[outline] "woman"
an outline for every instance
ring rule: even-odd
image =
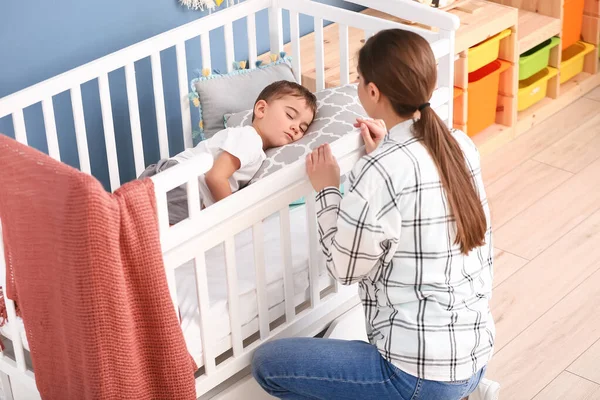
[[[493,350],[495,329],[488,303],[491,296],[493,258],[489,212],[481,176],[477,149],[464,133],[450,131],[428,104],[437,82],[436,60],[428,43],[419,35],[404,30],[385,30],[371,37],[359,52],[358,70],[359,74],[358,93],[362,105],[372,120],[358,120],[367,153],[351,171],[349,189],[343,199],[338,189],[340,181],[339,169],[329,147],[323,145],[307,157],[307,172],[317,195],[319,231],[329,273],[343,284],[358,283],[370,343],[309,338],[292,338],[267,343],[258,349],[253,360],[253,373],[260,385],[271,395],[284,399],[410,399],[459,400],[471,394],[480,383]]]

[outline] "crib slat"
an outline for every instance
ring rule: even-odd
[[[307,221],[309,241],[309,258],[310,278],[311,302],[312,308],[319,304],[320,300],[319,277],[320,270],[319,261],[319,240],[316,213],[315,193],[312,193],[306,197],[306,201]]]
[[[259,222],[253,225],[253,234],[254,258],[256,273],[256,283],[259,318],[260,336],[263,340],[267,338],[269,334],[269,314],[266,289],[267,287],[265,267],[264,246],[264,235],[262,222]]]
[[[188,211],[189,219],[195,219],[199,214],[201,210],[199,191],[198,180],[197,178],[194,178],[187,182]]]
[[[17,364],[17,368],[22,372],[26,372],[26,367],[23,344],[22,343],[14,302],[7,297],[6,283],[9,279],[9,275],[5,273],[5,282],[0,282],[0,283],[5,285],[3,292],[4,300],[6,308],[8,320],[10,323],[10,331],[14,349],[15,360]],[[2,236],[2,226],[0,222],[0,269],[6,271],[5,251]]]
[[[160,234],[161,242],[166,236],[166,234],[169,230],[169,211],[167,203],[167,194],[165,191],[161,191],[155,184],[154,189],[154,196],[156,199],[156,211],[158,214],[158,233]]]
[[[230,72],[233,70],[233,65],[235,56],[234,53],[234,49],[233,30],[232,23],[228,23],[224,25],[224,36],[226,49],[225,53],[226,57],[227,71]]]
[[[153,53],[151,56],[151,63],[154,94],[154,100],[155,104],[159,146],[161,158],[169,158],[169,146],[168,141],[166,120],[163,85],[162,78],[162,71],[160,53]]]
[[[237,357],[241,355],[243,351],[243,341],[241,327],[238,280],[236,261],[234,237],[230,237],[225,242],[225,255],[226,261],[227,283],[228,300],[231,332],[231,337],[234,357]]]
[[[248,44],[249,64],[249,68],[253,68],[257,60],[257,53],[256,26],[256,14],[252,14],[247,16],[246,21],[247,19],[247,32]]]
[[[104,72],[98,79],[102,117],[103,123],[108,165],[111,189],[113,191],[117,189],[120,185],[119,171],[114,128],[111,102],[108,75]]]
[[[292,49],[292,64],[293,70],[295,74],[297,82],[301,84],[301,79],[302,75],[301,70],[301,62],[300,41],[299,20],[299,16],[298,12],[294,11],[290,11],[290,26]]]
[[[6,264],[4,250],[2,230],[2,225],[0,221],[0,270],[5,271],[5,281],[0,283],[2,285],[4,285],[3,295],[7,313],[8,320],[10,323],[10,333],[12,337],[15,359],[18,369],[22,372],[26,372],[26,366],[23,347],[15,309],[14,302],[7,297],[6,283],[9,279],[8,274],[6,274]]]
[[[188,80],[187,63],[185,46],[185,42],[176,44],[176,52],[178,76],[180,101],[181,105],[181,113],[183,133],[184,145],[185,148],[193,147],[192,130],[192,126],[190,110],[190,102],[188,98]]]
[[[25,372],[27,368],[26,365],[23,344],[21,335],[17,319],[17,316],[14,302],[6,297],[6,294],[4,294],[6,308],[7,312],[8,320],[12,322],[11,327],[11,338],[13,343],[15,358],[17,364],[17,368],[22,372]]]
[[[173,304],[178,321],[180,322],[180,317],[178,301],[177,297],[175,269],[173,268],[167,268],[165,272],[166,272],[166,278],[169,291]]]
[[[5,399],[6,400],[14,400],[14,398],[12,394],[12,388],[9,376],[6,374],[2,372],[0,372],[0,389],[4,393]],[[0,351],[0,358],[1,360],[4,356]]]
[[[210,45],[210,41],[209,32],[206,32],[200,36],[201,40],[201,48],[202,64],[202,68],[205,69],[211,70],[211,60]]]
[[[143,142],[141,132],[141,126],[140,121],[136,79],[135,74],[135,65],[131,63],[125,66],[126,85],[130,120],[130,125],[132,138],[134,161],[136,172],[136,176],[138,176],[143,172],[145,167],[143,147]]]
[[[314,20],[315,46],[315,56],[316,78],[316,90],[319,91],[325,88],[324,58],[324,42],[323,23],[323,19],[315,17]]]
[[[274,5],[268,8],[269,25],[270,43],[270,47],[271,53],[279,54],[283,49],[283,38],[282,15],[282,11],[280,7]]]
[[[51,98],[42,100],[42,107],[48,147],[48,154],[53,158],[60,161],[60,153],[54,111],[53,103]]]
[[[90,174],[91,170],[85,123],[84,112],[82,100],[81,89],[79,85],[76,85],[70,90],[76,138],[80,170],[86,173]]]
[[[15,139],[19,142],[26,145],[28,144],[27,139],[25,123],[24,119],[23,110],[17,110],[12,114],[13,123],[15,134]]]
[[[202,350],[204,361],[204,365],[207,376],[211,375],[216,371],[215,358],[215,353],[214,349],[216,344],[213,339],[212,326],[209,312],[210,308],[207,279],[205,256],[203,252],[201,255],[195,257],[195,266],[197,293],[197,300],[199,305],[200,319]]]
[[[442,30],[440,30],[440,37],[448,40],[448,46],[446,46],[448,53],[439,59],[438,63],[440,67],[438,70],[438,86],[448,88],[449,94],[449,100],[447,103],[447,118],[444,120],[451,129],[453,125],[454,102],[452,100],[452,93],[454,78],[454,71],[455,63],[454,59],[455,37],[453,32]]]
[[[294,287],[292,254],[291,241],[291,227],[289,207],[286,207],[280,211],[280,234],[282,245],[282,255],[284,263],[284,274],[283,278],[284,284],[285,309],[286,315],[286,323],[290,323],[295,317]]]
[[[340,81],[341,85],[349,84],[349,76],[350,72],[349,67],[349,60],[350,56],[349,51],[349,41],[348,26],[340,24],[339,27],[339,36],[340,58]]]

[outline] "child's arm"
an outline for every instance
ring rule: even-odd
[[[212,168],[205,174],[205,181],[216,203],[232,194],[229,179],[233,174],[235,172],[240,168],[241,164],[239,159],[226,151],[223,151],[217,158],[214,163]]]

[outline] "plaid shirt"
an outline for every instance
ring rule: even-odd
[[[487,363],[493,351],[495,328],[488,304],[491,297],[493,270],[493,252],[489,210],[481,177],[478,151],[469,138],[459,130],[453,132],[464,153],[484,207],[488,227],[484,246],[475,249],[465,256],[455,243],[456,229],[435,163],[422,143],[413,136],[411,129],[413,121],[409,120],[394,127],[377,150],[361,158],[349,176],[349,189],[343,198],[338,189],[329,187],[318,193],[317,200],[319,231],[329,273],[342,284],[358,283],[366,318],[367,330],[370,342],[377,346],[383,357],[405,372],[423,379],[448,382],[468,379]]]

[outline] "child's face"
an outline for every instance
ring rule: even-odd
[[[263,137],[266,141],[265,145],[268,147],[279,147],[296,141],[303,137],[314,117],[312,110],[308,107],[305,100],[301,97],[289,95],[273,100],[268,103],[262,100],[257,103],[255,107],[255,119],[254,124]]]

